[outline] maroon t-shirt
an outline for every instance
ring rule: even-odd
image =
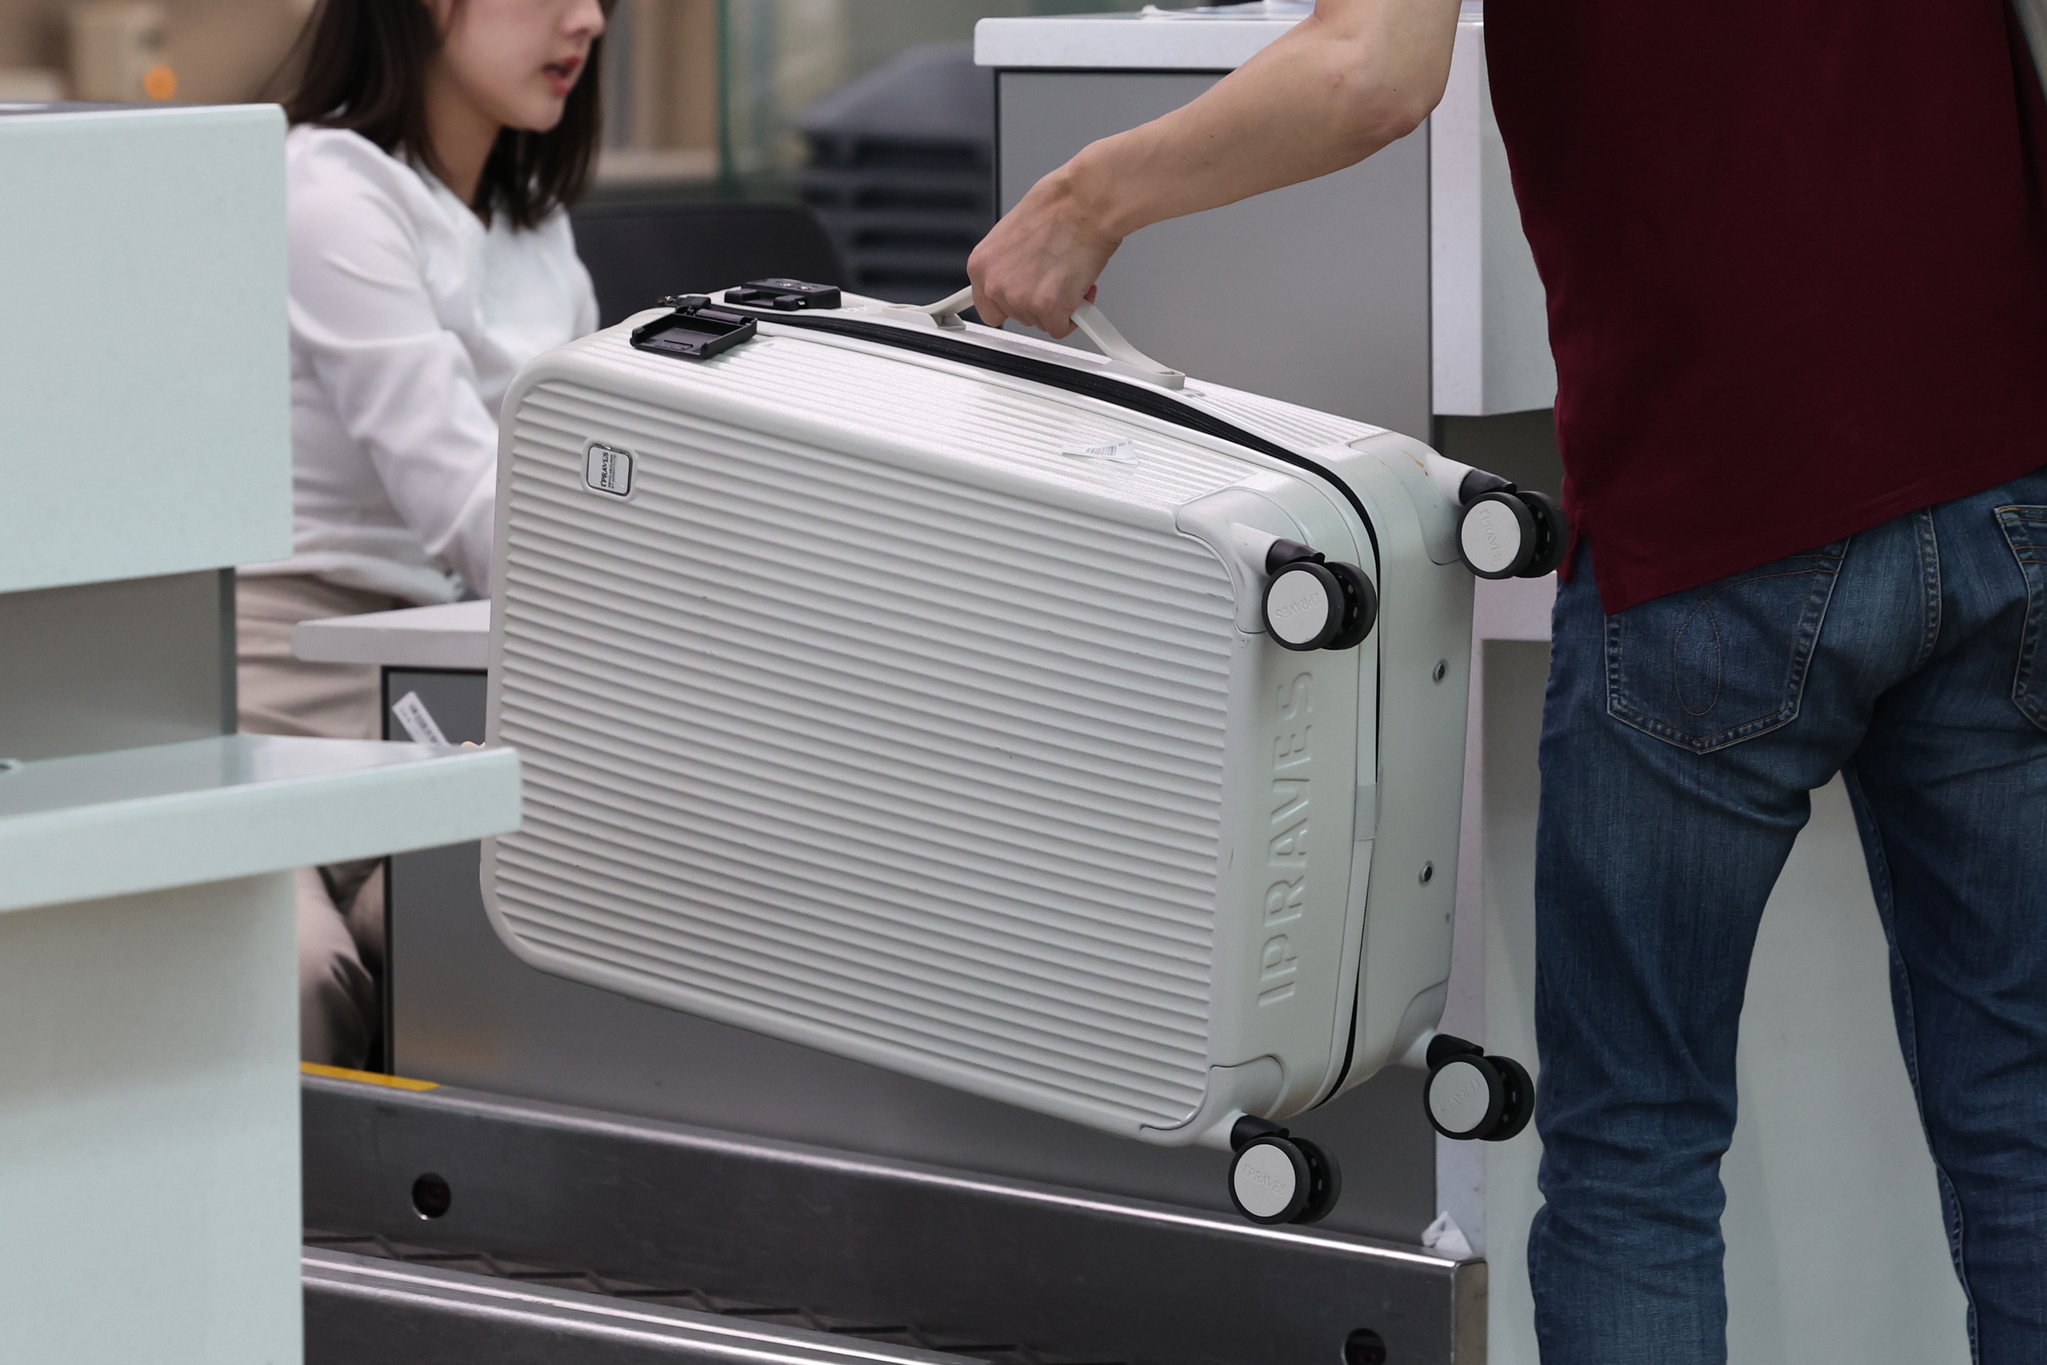
[[[1607,611],[1763,564],[2047,465],[2047,107],[2006,0],[1492,0],[1486,18],[1491,89],[1527,234],[1547,292],[1567,507],[1586,541]]]

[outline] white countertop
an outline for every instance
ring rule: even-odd
[[[511,749],[464,749],[363,741],[238,735],[22,764],[0,774],[0,911],[116,896],[467,841],[518,828],[521,765]]]
[[[1121,13],[981,19],[975,28],[975,61],[980,66],[1045,69],[1233,70],[1297,22],[1297,17],[1262,14],[1155,14]]]
[[[489,662],[490,604],[486,599],[305,622],[295,628],[293,639],[294,654],[305,661],[410,667],[484,670]]]
[[[981,19],[975,28],[975,61],[980,66],[1020,69],[1234,70],[1302,18],[1286,0],[1268,6],[1261,2],[1207,7],[1198,10],[1125,12]],[[1460,22],[1483,24],[1482,0],[1462,0]]]

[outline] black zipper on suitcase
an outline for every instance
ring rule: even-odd
[[[1320,477],[1339,491],[1356,512],[1370,539],[1375,561],[1380,555],[1374,524],[1360,498],[1339,475],[1312,459],[1149,387],[986,346],[958,338],[914,331],[888,324],[786,312],[766,312],[723,305],[722,310],[783,326],[872,341],[1091,397],[1187,429],[1243,446]]]

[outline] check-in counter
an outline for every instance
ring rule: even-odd
[[[299,1047],[294,868],[506,831],[518,823],[518,757],[443,747],[235,735],[233,567],[287,554],[291,533],[284,315],[283,115],[274,107],[72,110],[0,110],[0,177],[11,200],[0,226],[0,684],[0,1358],[30,1362],[152,1361],[173,1365],[288,1365],[301,1359]]]

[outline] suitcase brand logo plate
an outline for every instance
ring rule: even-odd
[[[633,458],[630,453],[594,443],[587,451],[585,478],[586,486],[592,490],[623,498],[630,495],[633,475]]]

